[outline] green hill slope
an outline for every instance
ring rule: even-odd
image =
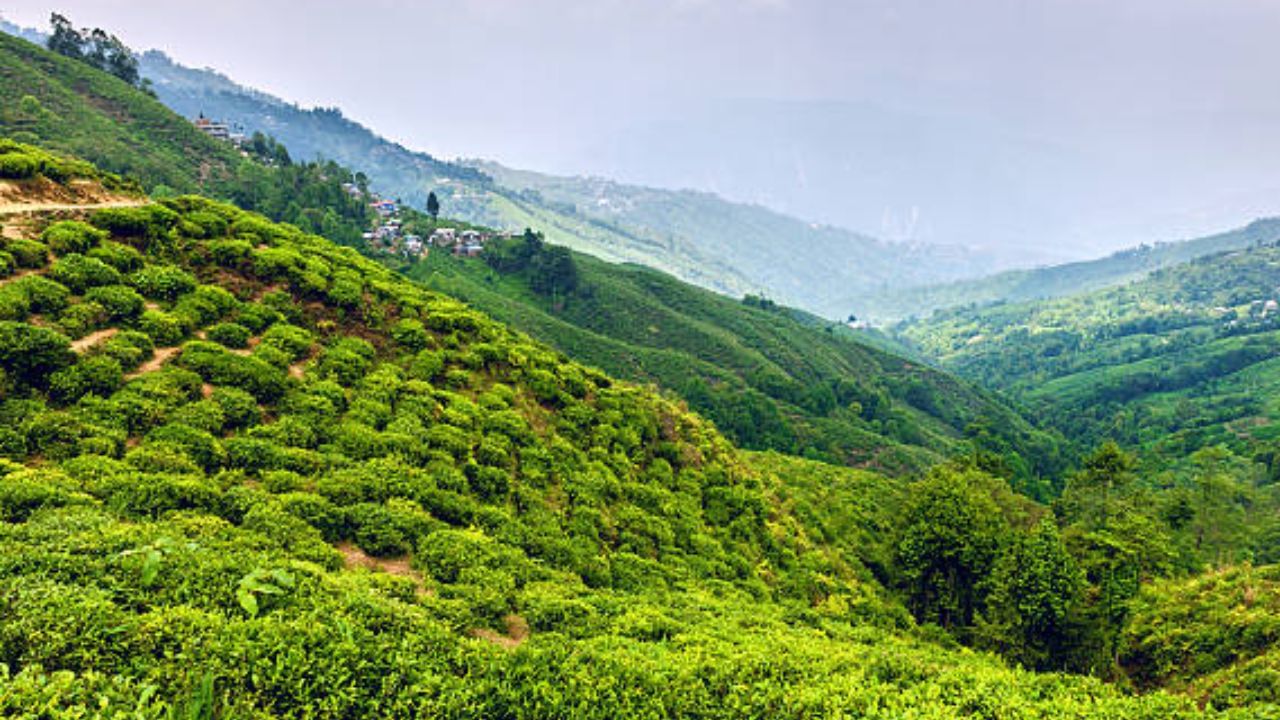
[[[1261,702],[1280,703],[1280,565],[1265,567],[1235,566],[1216,570],[1194,579],[1156,584],[1143,593],[1136,606],[1134,621],[1126,633],[1125,661],[1134,667],[1137,681],[1148,687],[1168,687],[1192,694],[1200,703],[1222,707]]]
[[[287,151],[270,141],[249,146],[244,154],[228,143],[211,139],[154,98],[110,75],[0,31],[0,133],[54,151],[85,158],[105,170],[137,180],[143,187],[160,195],[198,191],[287,222],[347,244],[357,244],[370,221],[370,212],[364,201],[350,197],[341,185],[352,178],[352,172],[331,162],[295,163],[288,159]]]
[[[898,331],[926,354],[962,376],[1005,390],[1051,418],[1073,435],[1090,441],[1107,435],[1177,458],[1198,448],[1223,443],[1246,457],[1266,448],[1276,437],[1274,421],[1280,418],[1280,377],[1273,366],[1280,343],[1280,316],[1275,307],[1280,280],[1280,250],[1272,245],[1218,254],[1155,272],[1147,279],[1122,287],[1063,299],[939,313],[929,320],[905,324]]]
[[[840,462],[872,465],[896,471],[919,470],[956,451],[973,420],[1001,429],[999,450],[1020,452],[1018,483],[1031,488],[1037,475],[1054,471],[1053,448],[1012,413],[992,401],[925,368],[816,331],[803,330],[781,313],[764,313],[636,267],[617,271],[599,262],[587,264],[600,299],[571,303],[561,317],[544,316],[540,323],[557,325],[559,333],[537,333],[532,325],[516,324],[581,359],[636,380],[655,380],[684,396],[746,446],[809,453]],[[58,109],[19,134],[36,136],[45,146],[71,152],[82,150],[105,167],[132,173],[150,187],[197,188],[353,245],[368,222],[366,209],[338,187],[352,173],[336,165],[264,164],[240,156],[227,145],[207,138],[151,98],[105,74],[9,36],[0,36],[0,50],[10,53],[21,72],[0,79],[0,90],[15,97],[37,93],[37,103]],[[278,106],[278,114],[310,118],[326,127],[347,122]],[[365,130],[359,155],[375,159],[377,138]],[[460,180],[475,172],[439,163],[432,170]],[[510,320],[473,291],[473,301]],[[0,129],[22,125],[18,119],[0,117]],[[115,137],[118,142],[91,142],[99,133]],[[118,159],[115,147],[137,147]],[[178,73],[165,84],[176,85],[186,76]],[[152,173],[152,164],[166,168],[163,174]],[[531,316],[548,309],[531,305]],[[664,327],[656,337],[647,328]],[[317,130],[303,134],[314,142]]]
[[[0,32],[0,131],[19,141],[39,143],[54,150],[89,159],[108,171],[141,179],[150,187],[163,184],[182,192],[193,192],[208,184],[231,179],[240,159],[230,146],[212,140],[157,101],[124,82],[85,64],[51,53],[29,42]]]
[[[1100,259],[1027,270],[1014,270],[988,277],[945,284],[903,289],[890,288],[859,303],[856,310],[878,320],[897,320],[908,317],[925,318],[935,310],[1003,302],[1021,302],[1075,295],[1140,280],[1154,271],[1217,253],[1275,242],[1280,238],[1280,219],[1262,219],[1236,230],[1196,239],[1147,245],[1115,253]]]
[[[34,215],[37,225],[5,226],[4,251],[22,264],[2,279],[0,439],[0,595],[8,611],[0,627],[0,708],[8,717],[614,717],[627,713],[655,717],[944,717],[1000,713],[1016,707],[1021,717],[1196,717],[1190,702],[1164,695],[1131,698],[1096,680],[1012,670],[988,655],[945,648],[924,639],[874,577],[887,552],[903,490],[880,476],[774,456],[744,457],[703,421],[670,401],[578,365],[446,297],[427,292],[348,249],[215,202],[185,196],[145,207]]]
[[[839,463],[873,467],[892,472],[917,471],[963,449],[972,441],[1009,455],[1018,475],[1010,480],[1032,492],[1038,479],[1061,470],[1056,444],[994,398],[920,364],[871,348],[848,333],[829,332],[801,323],[786,308],[731,300],[646,268],[605,263],[587,256],[576,256],[579,288],[568,295],[549,296],[531,291],[529,272],[497,272],[480,260],[457,259],[439,251],[406,271],[409,276],[468,302],[575,357],[631,380],[655,383],[680,395],[742,446],[811,455]],[[522,247],[524,240],[491,247],[489,260]]]

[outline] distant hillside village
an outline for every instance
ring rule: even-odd
[[[371,249],[402,256],[408,259],[418,259],[426,256],[432,247],[449,250],[454,255],[472,257],[479,256],[495,235],[472,229],[459,229],[448,227],[437,227],[425,239],[419,235],[405,232],[399,204],[395,201],[383,198],[368,190],[363,190],[354,183],[343,183],[343,189],[352,196],[366,198],[377,219],[374,229],[363,234],[363,238]],[[504,233],[501,237],[512,237],[511,233]]]
[[[485,246],[496,236],[473,229],[460,229],[449,227],[436,227],[426,239],[418,234],[406,232],[399,201],[384,198],[354,182],[344,182],[341,187],[350,197],[367,200],[375,220],[372,229],[363,233],[362,238],[371,250],[400,256],[410,260],[426,257],[432,247],[447,250],[456,256],[475,257],[483,253]],[[247,156],[250,140],[241,127],[234,127],[226,122],[205,117],[202,113],[191,122],[199,130],[214,139],[232,144]],[[502,233],[499,237],[507,238],[516,237],[513,233]]]

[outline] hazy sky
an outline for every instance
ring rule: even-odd
[[[161,48],[183,64],[215,67],[238,81],[306,105],[333,105],[388,137],[444,157],[481,156],[524,167],[562,173],[593,173],[669,186],[694,186],[764,203],[811,218],[896,237],[1035,249],[1042,254],[1081,255],[1144,240],[1170,239],[1243,223],[1256,214],[1280,213],[1280,98],[1274,78],[1280,61],[1280,0],[1244,0],[362,0],[176,2],[167,0],[0,0],[0,16],[22,25],[43,27],[54,8],[82,25],[107,27],[135,48]]]

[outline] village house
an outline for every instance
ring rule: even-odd
[[[422,238],[416,235],[406,235],[402,244],[402,251],[406,256],[413,257],[423,257],[427,255],[429,249],[423,242]]]
[[[231,130],[228,124],[224,122],[212,120],[200,114],[198,118],[192,122],[196,128],[212,138],[229,141],[232,137]]]
[[[451,228],[438,228],[432,234],[429,239],[432,244],[438,247],[450,247],[456,244],[457,240],[455,230]]]
[[[458,256],[471,257],[477,256],[483,252],[483,245],[476,243],[468,243],[460,242],[454,246],[453,253]]]

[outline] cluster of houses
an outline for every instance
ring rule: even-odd
[[[418,235],[404,232],[397,202],[379,197],[375,194],[362,189],[355,183],[347,182],[342,184],[343,191],[353,198],[368,199],[370,208],[378,218],[377,225],[370,231],[363,233],[363,239],[371,248],[413,259],[425,257],[432,247],[446,249],[458,256],[474,257],[482,253],[491,236],[475,230],[458,230],[451,228],[438,228],[425,240]],[[248,139],[243,133],[236,132],[225,122],[210,119],[202,114],[192,122],[195,127],[210,137],[240,146]]]
[[[485,243],[491,240],[489,236],[474,230],[463,230],[459,231],[452,228],[437,228],[429,238],[430,245],[436,247],[449,250],[455,255],[470,257],[476,256],[483,252]]]
[[[373,229],[363,234],[363,238],[371,248],[413,259],[425,257],[432,248],[439,248],[460,256],[473,257],[482,253],[491,236],[475,230],[457,230],[453,228],[438,228],[427,238],[404,232],[397,203],[363,191],[350,182],[343,186],[345,191],[355,197],[368,197],[370,209],[377,215],[377,224]]]

